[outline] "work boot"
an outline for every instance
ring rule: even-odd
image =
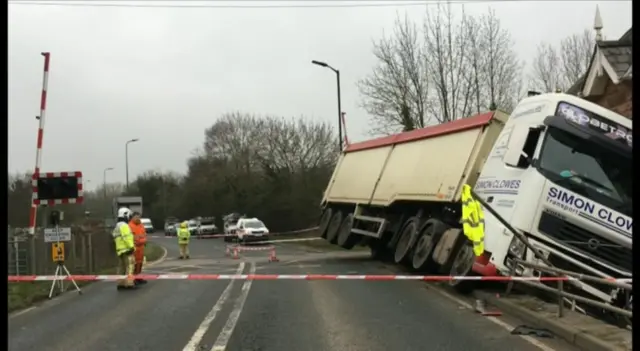
[[[184,257],[182,256],[180,256],[179,259],[184,259]]]
[[[187,254],[186,259],[189,259],[191,257],[188,255]]]
[[[134,282],[134,284],[138,285],[142,285],[147,283],[147,281],[143,279],[135,279]]]

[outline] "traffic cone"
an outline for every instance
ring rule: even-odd
[[[279,262],[279,259],[277,258],[275,248],[272,248],[270,252],[269,262]]]
[[[238,254],[238,250],[239,249],[235,248],[233,250],[233,259],[237,259],[239,258]]]

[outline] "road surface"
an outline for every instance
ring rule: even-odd
[[[101,282],[88,285],[83,296],[71,293],[9,318],[9,350],[22,351],[144,350],[155,351],[192,351],[227,350],[231,351],[308,350],[326,351],[457,350],[472,349],[476,351],[515,350],[574,350],[557,339],[540,339],[510,335],[510,330],[521,323],[508,317],[490,318],[477,315],[465,307],[465,301],[457,301],[422,282],[400,281],[172,281],[152,281],[136,291],[117,292],[114,282]],[[268,252],[250,252],[235,260],[225,257],[222,239],[192,239],[190,261],[177,260],[177,240],[173,238],[159,238],[154,240],[167,248],[168,254],[166,260],[147,269],[155,273],[220,273],[298,274],[315,273],[338,274],[390,274],[388,267],[350,252],[331,258],[335,253],[311,253],[302,246],[278,246],[279,263],[267,263]]]

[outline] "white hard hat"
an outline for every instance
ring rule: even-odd
[[[123,207],[118,210],[117,216],[118,218],[122,218],[129,219],[131,215],[131,210],[127,208]]]

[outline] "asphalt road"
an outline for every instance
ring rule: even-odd
[[[506,316],[495,318],[482,317],[469,310],[464,300],[457,300],[422,282],[402,281],[177,281],[153,281],[135,291],[117,292],[113,282],[101,282],[87,286],[82,296],[70,293],[26,311],[9,317],[9,350],[22,351],[144,350],[163,351],[228,350],[232,351],[305,350],[331,351],[424,350],[548,350],[573,350],[556,339],[540,339],[511,335],[510,330],[521,323]],[[357,253],[312,253],[303,248],[289,245],[278,247],[279,263],[267,263],[268,252],[248,252],[236,260],[225,257],[222,239],[192,240],[190,261],[177,260],[177,239],[154,239],[168,249],[167,259],[147,270],[156,273],[209,273],[232,274],[241,271],[245,273],[284,274],[324,273],[329,274],[390,274],[385,265],[368,260]]]

